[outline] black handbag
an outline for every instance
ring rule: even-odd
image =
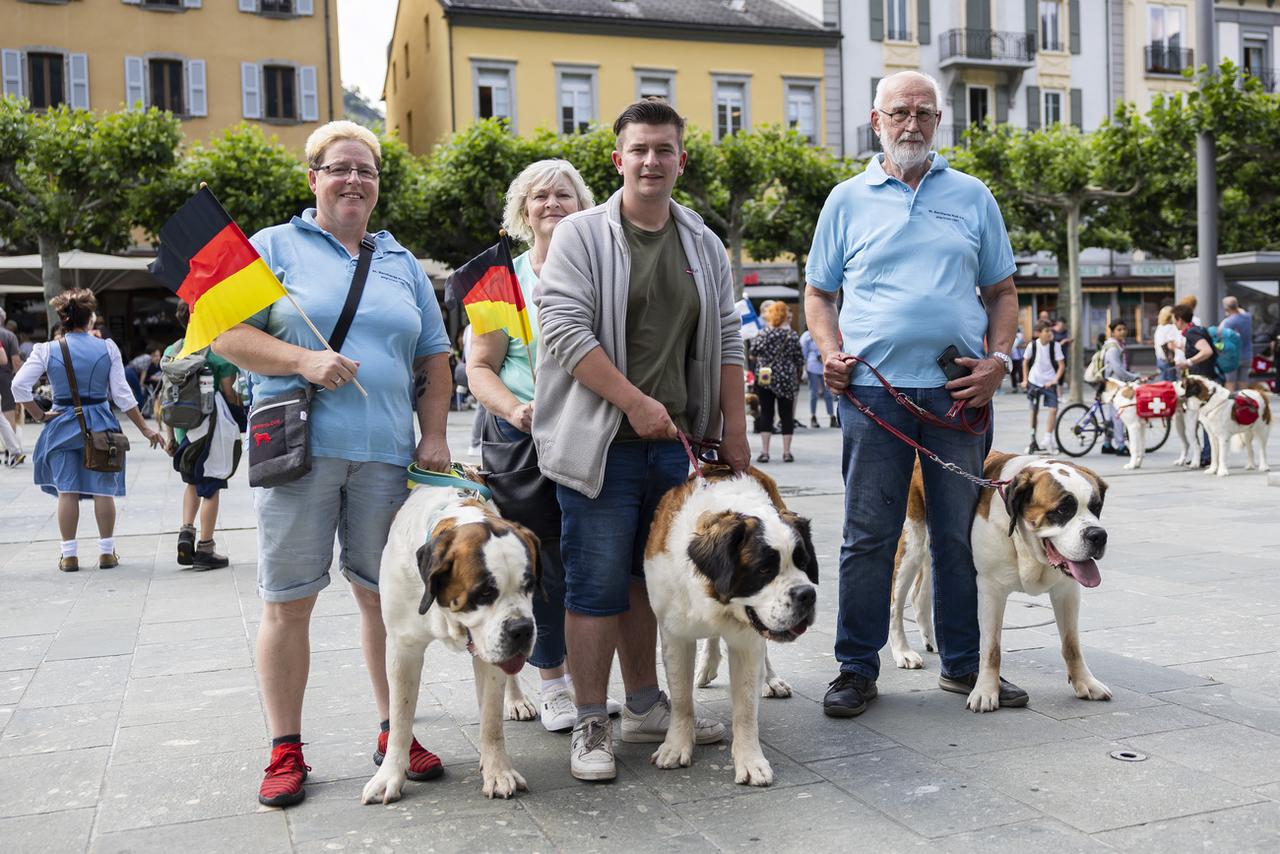
[[[505,518],[528,527],[540,540],[559,539],[561,534],[561,513],[555,483],[541,473],[532,436],[524,433],[514,441],[508,440],[499,430],[496,417],[490,413],[484,422],[481,447],[484,479],[492,493],[494,502]]]
[[[64,364],[70,387],[74,411],[81,427],[84,442],[83,463],[85,468],[91,471],[114,473],[123,471],[125,463],[125,456],[130,447],[128,437],[118,430],[98,431],[89,431],[84,415],[69,348],[65,338],[59,340],[64,359]]]
[[[260,401],[253,408],[248,421],[249,484],[253,487],[274,487],[289,483],[309,473],[312,467],[309,414],[315,387],[309,386]],[[336,352],[340,351],[357,310],[367,278],[375,245],[371,236],[365,235],[361,240],[361,251],[346,300],[329,341],[330,347]]]

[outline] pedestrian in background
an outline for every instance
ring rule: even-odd
[[[179,565],[190,566],[197,572],[229,566],[229,558],[217,553],[214,534],[219,511],[221,491],[227,489],[229,477],[209,477],[204,473],[214,442],[237,443],[246,425],[243,405],[234,386],[239,370],[235,365],[206,348],[204,365],[211,371],[215,394],[220,396],[239,429],[235,432],[206,428],[200,431],[202,440],[193,446],[186,430],[165,425],[174,467],[185,484],[181,524],[177,542],[177,561]],[[177,324],[185,330],[189,323],[190,309],[186,302],[180,302],[175,313]],[[179,339],[163,351],[166,357],[176,356],[182,349],[185,339]],[[215,405],[214,411],[206,416],[206,421],[219,418],[220,409]],[[195,524],[198,514],[200,524],[198,540]],[[236,459],[234,448],[228,458]]]
[[[1156,358],[1156,364],[1160,378],[1164,381],[1174,381],[1177,377],[1176,352],[1182,349],[1182,337],[1173,321],[1173,306],[1165,305],[1159,310],[1156,327],[1153,333],[1153,342]]]
[[[824,401],[830,427],[838,427],[838,421],[833,410],[833,397],[823,378],[823,371],[820,351],[813,340],[811,332],[807,329],[800,337],[801,349],[805,359],[805,368],[808,380],[811,412],[810,427],[818,429],[819,425],[816,414],[819,397]]]
[[[1014,341],[1011,348],[1010,356],[1012,360],[1013,368],[1010,374],[1011,393],[1016,393],[1024,379],[1024,360],[1027,343],[1020,325],[1015,334]]]
[[[1141,379],[1140,375],[1129,370],[1125,342],[1127,327],[1123,321],[1114,321],[1109,328],[1110,336],[1103,343],[1102,348],[1104,355],[1104,378],[1126,383]],[[1104,441],[1100,453],[1122,455],[1127,454],[1127,433],[1118,409],[1114,404],[1107,404],[1111,424],[1111,441]]]
[[[37,441],[33,461],[35,482],[45,493],[58,496],[58,523],[62,541],[59,569],[67,573],[79,570],[77,536],[81,500],[92,500],[99,534],[99,569],[115,568],[120,563],[114,544],[115,498],[125,496],[126,464],[117,472],[92,471],[85,467],[85,435],[75,411],[69,372],[73,372],[84,420],[89,431],[120,431],[120,425],[112,409],[112,403],[124,412],[154,448],[162,443],[161,435],[147,426],[125,381],[121,355],[114,342],[91,335],[97,305],[95,296],[88,288],[64,291],[48,302],[65,328],[61,339],[36,346],[13,380],[14,397],[35,421],[46,424]],[[46,372],[53,391],[53,408],[47,414],[33,402],[32,387]]]
[[[779,301],[768,306],[762,314],[767,326],[750,344],[757,363],[756,374],[756,389],[760,406],[760,415],[755,424],[755,431],[761,436],[761,453],[755,458],[758,463],[770,462],[770,447],[776,407],[782,439],[784,463],[794,462],[791,447],[795,425],[795,400],[798,390],[799,379],[805,369],[805,360],[797,334],[789,325],[790,311],[786,304]]]
[[[1060,344],[1053,340],[1052,325],[1047,321],[1040,321],[1037,325],[1037,336],[1025,350],[1025,375],[1021,383],[1030,403],[1030,441],[1025,453],[1032,454],[1043,451],[1056,453],[1055,427],[1058,408],[1058,393],[1066,366],[1064,352]],[[1046,429],[1043,439],[1038,442],[1037,437],[1038,410],[1042,404],[1046,410]]]
[[[24,361],[21,351],[21,346],[17,336],[6,324],[6,312],[0,307],[0,442],[5,446],[5,466],[15,467],[25,461],[26,456],[18,429],[17,406],[12,391],[12,384],[14,376]]]
[[[1233,296],[1228,296],[1223,299],[1224,317],[1220,324],[1221,328],[1232,329],[1240,336],[1239,366],[1229,375],[1225,377],[1228,388],[1232,391],[1238,391],[1247,388],[1253,360],[1253,316],[1240,308],[1237,298]]]

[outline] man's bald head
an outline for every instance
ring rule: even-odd
[[[876,109],[891,110],[891,104],[893,99],[908,93],[917,94],[922,90],[931,92],[933,96],[933,108],[935,112],[941,111],[944,105],[941,88],[937,80],[928,74],[917,71],[909,70],[896,73],[883,78],[877,84],[873,105]]]

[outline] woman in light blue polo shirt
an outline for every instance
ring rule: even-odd
[[[341,548],[339,562],[360,610],[362,649],[382,727],[373,754],[377,765],[387,750],[388,692],[378,581],[379,562],[392,519],[407,496],[405,468],[411,461],[431,470],[446,470],[450,457],[444,436],[451,383],[448,362],[449,343],[433,288],[413,255],[384,230],[372,235],[375,248],[364,291],[340,355],[326,351],[288,300],[281,300],[216,339],[213,350],[250,373],[256,401],[310,385],[318,386],[310,411],[312,471],[283,486],[255,489],[258,536],[258,591],[265,604],[257,639],[256,665],[272,738],[272,756],[258,795],[262,804],[284,807],[302,801],[307,767],[301,749],[301,716],[309,664],[308,622],[319,592],[328,585],[335,533]],[[381,166],[379,141],[370,131],[349,121],[336,121],[318,128],[307,141],[308,180],[317,204],[288,223],[262,230],[250,242],[322,332],[332,331],[344,306],[378,194]],[[443,773],[441,761],[413,740],[408,778],[430,779]],[[423,438],[415,443],[414,412]],[[368,397],[352,386],[357,377]]]
[[[530,346],[500,330],[474,337],[466,369],[470,389],[489,414],[481,447],[482,464],[504,517],[524,524],[539,536],[544,596],[534,598],[537,638],[531,662],[541,670],[540,720],[545,728],[554,732],[571,730],[576,720],[576,707],[565,672],[563,569],[559,548],[560,520],[554,485],[537,470],[537,458],[530,435],[534,392],[532,353],[536,353],[539,330],[533,296],[554,229],[565,216],[593,206],[593,196],[576,169],[568,161],[551,159],[531,163],[512,182],[506,194],[504,226],[511,236],[530,245],[530,250],[513,259],[534,336]],[[611,699],[608,703],[611,715],[621,711],[621,706]],[[503,483],[518,484],[504,497]]]

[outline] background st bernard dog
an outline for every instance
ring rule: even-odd
[[[772,768],[760,749],[757,716],[764,669],[766,639],[786,642],[799,637],[814,622],[818,568],[808,520],[786,510],[773,480],[755,469],[737,477],[724,468],[712,468],[668,492],[657,509],[646,548],[645,575],[649,598],[660,627],[672,716],[665,740],[651,758],[660,769],[691,765],[694,736],[693,686],[696,640],[722,636],[728,648],[733,724],[732,751],[736,782],[765,787],[773,781]]]
[[[1255,469],[1254,442],[1258,445],[1258,469],[1264,472],[1269,470],[1266,455],[1266,449],[1272,417],[1267,386],[1260,383],[1249,389],[1233,393],[1220,384],[1203,377],[1188,375],[1174,385],[1188,410],[1197,414],[1200,423],[1208,435],[1211,454],[1209,466],[1205,473],[1224,477],[1228,475],[1228,449],[1236,442],[1242,443],[1247,453],[1246,469]],[[1257,406],[1259,413],[1257,420],[1248,425],[1242,425],[1235,420],[1233,413],[1235,396],[1251,399]]]
[[[1014,592],[1050,595],[1070,682],[1077,698],[1109,701],[1112,692],[1092,675],[1081,654],[1078,635],[1080,587],[1096,587],[1101,581],[1096,561],[1104,555],[1108,535],[1099,519],[1108,484],[1091,471],[1075,464],[1025,455],[991,453],[985,462],[985,478],[1010,481],[1002,502],[994,489],[982,489],[971,532],[978,591],[978,612],[981,640],[978,678],[965,706],[980,713],[999,708],[1000,633],[1008,595]],[[915,584],[916,620],[929,646],[933,648],[932,578],[921,469],[917,460],[911,483],[906,522],[896,557],[889,641],[897,667],[912,669],[923,667],[921,656],[909,648],[903,628],[904,600]]]
[[[538,540],[526,528],[500,518],[491,503],[480,500],[474,492],[444,487],[417,486],[397,513],[380,564],[380,588],[383,618],[387,633],[387,668],[390,691],[390,728],[388,748],[380,768],[363,789],[362,803],[397,801],[405,781],[425,651],[430,642],[441,639],[451,650],[471,652],[480,716],[480,762],[485,796],[506,798],[527,787],[524,778],[510,765],[502,730],[504,681],[522,668],[535,640],[532,597],[539,583]],[[467,476],[479,481],[473,470]]]

